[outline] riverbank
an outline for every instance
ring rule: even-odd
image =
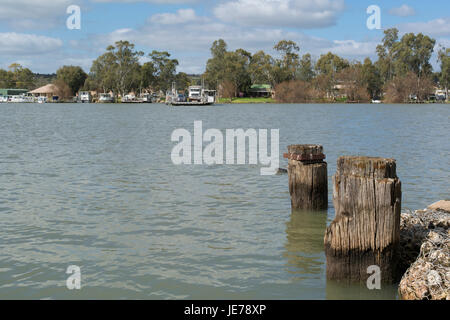
[[[252,98],[246,97],[244,98],[234,98],[230,100],[229,98],[219,98],[217,102],[219,104],[296,104],[298,103],[293,103],[279,102],[272,98]],[[348,101],[345,99],[341,99],[334,101],[327,101],[325,100],[309,102],[305,103],[306,102],[298,102],[304,104],[369,104],[372,102],[358,102]],[[450,104],[450,102],[421,102],[419,103],[415,102],[408,103],[400,103],[403,104]],[[384,104],[383,102],[380,103]]]
[[[409,300],[450,300],[450,201],[440,201],[423,210],[418,210],[414,212],[402,213],[401,220],[400,249],[400,269],[403,271],[407,269],[402,278],[399,285],[399,293],[402,299]]]

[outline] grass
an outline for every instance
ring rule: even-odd
[[[218,102],[218,103],[223,104],[231,104],[229,103],[236,104],[246,104],[259,103],[257,104],[266,103],[275,103],[275,100],[271,98],[233,98],[231,103],[229,98],[220,98]]]

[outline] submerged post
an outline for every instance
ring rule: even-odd
[[[323,147],[319,145],[292,145],[288,147],[288,153],[283,156],[289,160],[288,170],[289,178],[289,187],[291,198],[292,209],[317,210],[325,210],[328,206],[328,188],[327,165],[324,161],[325,157],[323,153]]]
[[[327,259],[327,277],[331,280],[366,281],[371,275],[367,269],[371,266],[377,266],[381,272],[381,282],[390,283],[395,281],[397,259],[396,255],[399,242],[401,205],[401,183],[396,174],[396,161],[392,159],[361,157],[340,157],[337,162],[337,171],[333,179],[334,188],[333,199],[336,217],[326,231],[324,240]]]

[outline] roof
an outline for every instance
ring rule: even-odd
[[[251,86],[251,89],[260,90],[260,89],[264,89],[271,90],[272,88],[273,87],[269,84],[255,84]]]
[[[32,94],[52,94],[58,91],[59,90],[57,86],[53,84],[49,84],[42,87],[36,89],[30,92]]]
[[[13,94],[16,93],[20,94],[21,93],[25,93],[29,91],[26,89],[0,89],[0,94],[7,95]]]

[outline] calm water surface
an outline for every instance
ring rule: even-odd
[[[280,128],[280,154],[292,143],[315,143],[324,145],[329,165],[330,186],[337,157],[341,155],[363,155],[392,157],[398,160],[398,174],[403,183],[403,208],[418,209],[449,196],[450,106],[440,105],[220,105],[212,107],[192,107],[170,108],[164,105],[0,104],[0,298],[49,299],[134,299],[326,299],[349,298],[395,298],[395,287],[387,287],[376,293],[360,288],[348,288],[326,281],[323,242],[324,230],[334,217],[330,194],[330,209],[324,213],[291,212],[287,176],[260,176],[260,166],[174,166],[169,156],[174,146],[169,137],[175,128],[185,128],[193,132],[193,121],[203,120],[203,128]],[[82,274],[82,291],[69,291],[66,287],[66,270],[69,265],[80,265]]]

